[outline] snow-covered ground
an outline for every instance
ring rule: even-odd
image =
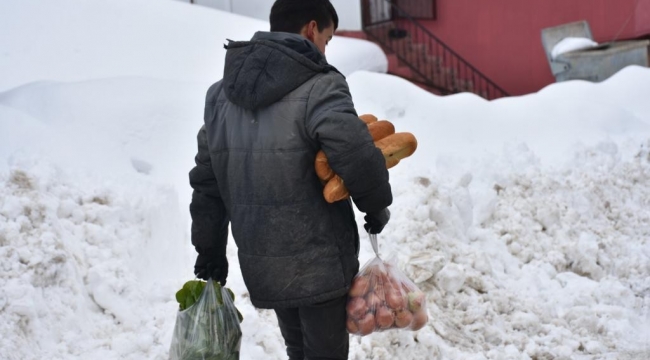
[[[385,70],[385,58],[375,46],[358,40],[335,39],[327,50],[329,60],[347,74],[357,110],[391,120],[399,131],[413,132],[419,140],[418,152],[390,171],[394,192],[393,219],[379,238],[381,254],[397,254],[404,270],[428,295],[431,322],[419,332],[391,331],[351,340],[350,359],[650,359],[650,101],[650,70],[631,66],[603,83],[570,82],[552,85],[537,94],[488,102],[470,94],[436,97],[399,78],[360,70]],[[189,241],[188,205],[191,192],[186,180],[196,151],[195,136],[202,121],[204,90],[222,74],[224,38],[245,39],[269,26],[264,22],[167,0],[58,0],[0,2],[0,359],[166,359],[177,310],[173,294],[192,274],[194,252]],[[272,312],[255,310],[249,302],[237,263],[235,246],[230,243],[230,284],[244,317],[242,359],[284,359],[284,346]],[[369,242],[362,242],[361,263],[373,257]]]

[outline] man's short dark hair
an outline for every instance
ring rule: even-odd
[[[338,27],[339,20],[336,11],[329,0],[276,0],[272,7],[270,15],[270,32],[280,32],[299,33],[303,27],[313,20],[317,23],[319,31],[333,25],[335,31]]]

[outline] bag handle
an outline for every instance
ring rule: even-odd
[[[376,256],[379,257],[378,250],[377,234],[372,234],[368,232],[369,237],[374,251]]]

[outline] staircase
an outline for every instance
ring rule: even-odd
[[[435,0],[363,0],[363,35],[359,36],[344,32],[338,34],[346,36],[364,37],[380,45],[386,53],[389,61],[389,73],[405,78],[434,93],[444,95],[463,92],[471,92],[489,100],[505,97],[508,93],[479,71],[428,30],[421,23],[398,5],[402,5],[412,11],[417,11],[420,15],[428,13],[435,17]]]

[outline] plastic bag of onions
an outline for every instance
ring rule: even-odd
[[[394,329],[407,329],[415,331],[420,329],[429,321],[426,306],[426,296],[397,266],[394,258],[386,262],[379,257],[376,236],[371,234],[370,237],[376,257],[364,265],[352,281],[347,306],[347,329],[352,334],[364,336],[373,332]]]

